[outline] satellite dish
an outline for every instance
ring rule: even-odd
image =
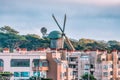
[[[47,29],[44,27],[41,28],[41,34],[42,32],[43,36],[45,36],[47,32]]]

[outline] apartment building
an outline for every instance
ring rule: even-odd
[[[72,68],[69,68],[67,59],[64,57],[66,55],[62,55],[66,53],[66,51],[62,50],[53,49],[51,50],[47,53],[47,59],[49,62],[49,69],[47,73],[47,76],[52,79],[55,80],[72,80],[73,79],[73,75],[72,72],[73,72]]]
[[[13,73],[14,74],[11,79],[12,80],[28,80],[30,76],[39,76],[45,78],[50,78],[54,80],[81,80],[81,76],[85,74],[91,74],[98,80],[119,80],[120,78],[120,52],[119,52],[115,50],[110,53],[109,53],[106,51],[98,51],[100,50],[92,51],[70,51],[59,49],[41,49],[43,48],[38,49],[35,51],[28,51],[25,49],[15,49],[13,53],[9,52],[9,50],[10,49],[6,48],[0,54],[0,71],[8,71]]]
[[[65,54],[66,50],[64,51],[65,50],[49,49],[41,49],[43,48],[38,49],[35,51],[27,51],[27,50],[23,48],[24,49],[19,49],[21,48],[14,50],[14,52],[13,53],[9,52],[9,50],[10,49],[6,48],[0,53],[0,71],[2,72],[6,71],[10,72],[14,74],[11,78],[11,80],[29,80],[29,77],[34,76],[40,76],[42,78],[51,78],[53,80],[72,80],[73,78],[72,72],[73,70],[68,66],[68,62],[65,57],[64,52]]]
[[[30,76],[40,76],[45,78],[47,77],[46,73],[48,70],[48,63],[46,59],[46,55],[45,51],[28,51],[25,49],[17,49],[14,53],[10,53],[8,48],[6,48],[6,50],[5,48],[1,54],[0,52],[0,71],[8,71],[13,73],[14,74],[11,79],[12,80],[28,80]]]
[[[75,80],[81,80],[81,76],[85,74],[91,74],[98,80],[120,80],[120,52],[115,50],[114,50],[110,53],[109,53],[106,51],[101,51],[97,50],[95,51],[89,51],[73,52],[68,52],[69,56],[69,67],[73,68],[73,71],[75,75]]]
[[[98,55],[101,56],[97,59],[100,59],[97,65],[96,63],[97,66],[98,64],[102,66],[101,67],[97,69],[101,71],[102,72],[99,72],[103,74],[98,75],[102,77],[98,79],[101,80],[119,80],[120,79],[120,75],[119,71],[120,73],[119,68],[119,64],[120,66],[119,59],[119,52],[115,50],[114,50],[110,53]]]
[[[69,51],[67,52],[68,56],[67,55],[68,60],[69,64],[68,62],[70,68],[74,69],[73,70],[73,78],[74,80],[78,80],[78,76],[79,72],[78,67],[79,67],[79,63],[78,63],[80,58],[81,52],[75,51]]]

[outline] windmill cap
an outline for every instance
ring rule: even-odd
[[[57,39],[62,37],[62,33],[58,31],[54,31],[50,32],[50,34],[48,36],[48,38],[53,39]]]

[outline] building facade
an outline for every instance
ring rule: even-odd
[[[90,74],[94,76],[97,80],[120,80],[120,52],[119,52],[115,50],[110,53],[109,53],[106,51],[101,51],[97,50],[95,51],[89,51],[73,52],[68,52],[69,56],[69,67],[73,68],[73,70],[74,74],[78,74],[76,75],[75,76],[75,80],[81,80],[83,75],[86,74]],[[89,77],[88,75],[88,80],[90,80]]]
[[[35,51],[32,51],[20,50],[13,53],[11,53],[10,54],[9,49],[4,50],[1,54],[0,52],[0,71],[3,72],[1,71],[6,71],[10,72],[14,74],[11,79],[12,80],[27,80],[30,78],[28,77],[35,76],[47,77],[46,74],[47,69],[48,71],[48,63],[46,59],[46,55],[44,51],[38,52],[40,51],[33,52]]]
[[[13,73],[13,77],[12,75],[11,80],[30,80],[28,79],[32,76],[36,76],[36,77],[38,76],[42,78],[49,78],[53,80],[71,80],[73,79],[72,70],[68,65],[68,61],[64,58],[63,59],[61,50],[47,49],[39,49],[35,51],[28,51],[25,49],[16,49],[13,53],[9,52],[9,50],[10,49],[6,48],[0,53],[0,70],[1,72],[5,72],[5,71]],[[62,51],[64,52],[63,49]]]

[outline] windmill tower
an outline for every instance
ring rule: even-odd
[[[50,48],[55,49],[59,49],[63,48],[63,43],[62,34],[58,31],[54,31],[50,32],[51,33],[47,36],[49,37],[51,41],[50,44]]]

